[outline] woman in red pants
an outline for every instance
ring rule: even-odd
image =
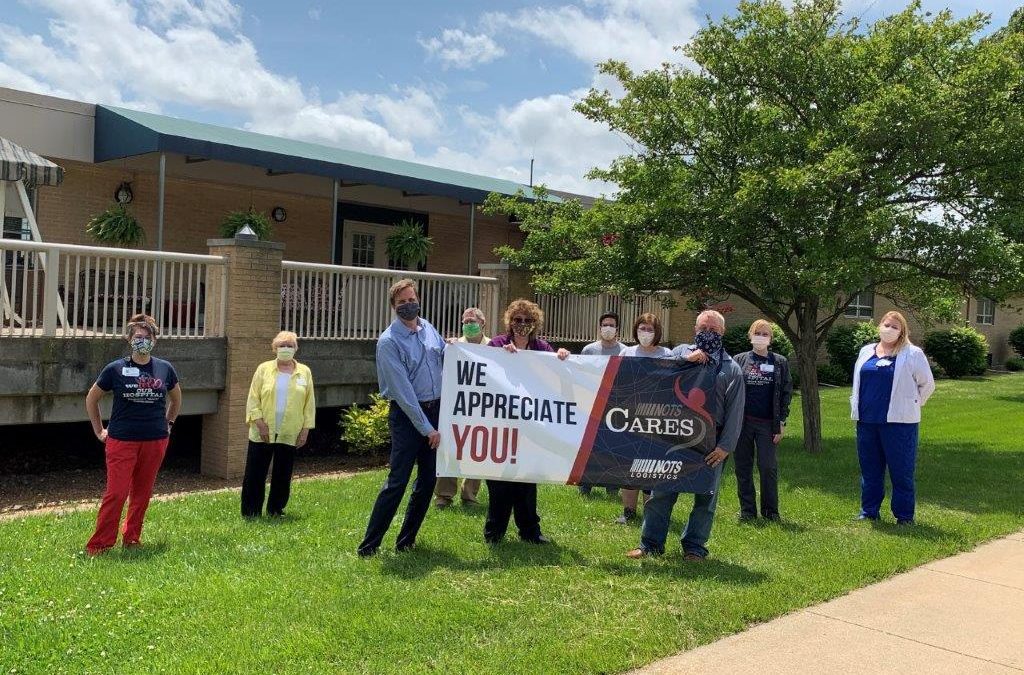
[[[150,500],[157,473],[164,457],[171,428],[180,410],[181,396],[176,373],[171,363],[151,356],[159,331],[154,318],[138,313],[125,327],[125,337],[131,348],[130,356],[116,360],[105,367],[87,394],[86,407],[96,437],[105,444],[107,484],[98,515],[96,529],[86,546],[86,552],[93,557],[114,547],[124,505],[128,500],[128,514],[122,532],[122,545],[127,548],[140,545],[143,519]],[[114,399],[108,427],[103,429],[98,403],[106,392],[112,392]]]

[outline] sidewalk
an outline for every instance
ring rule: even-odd
[[[974,551],[934,562],[834,600],[780,618],[691,651],[661,660],[635,672],[644,674],[757,672],[762,673],[909,673],[1024,673],[1024,531],[977,547]]]

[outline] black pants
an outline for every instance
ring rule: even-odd
[[[753,469],[756,453],[756,462],[760,479],[761,501],[761,516],[767,518],[779,517],[777,447],[772,441],[772,426],[770,422],[745,418],[735,451],[736,473],[741,512],[741,516],[757,517],[756,495],[753,479]]]
[[[268,470],[273,462],[269,495],[266,505],[268,515],[281,515],[289,499],[295,452],[295,447],[279,443],[266,443],[249,441],[241,493],[241,512],[244,517],[253,517],[261,515],[263,509],[265,486]]]
[[[414,465],[418,467],[417,476],[408,503],[404,520],[396,542],[396,548],[403,549],[413,545],[429,507],[436,480],[436,451],[430,447],[428,439],[420,433],[397,403],[392,401],[389,412],[389,426],[392,444],[389,473],[379,493],[371,513],[364,539],[357,550],[362,554],[371,554],[378,549],[395,516],[411,476]],[[435,401],[432,405],[422,407],[429,421],[436,428],[438,424],[439,403]]]
[[[513,513],[520,537],[525,540],[533,540],[541,535],[540,518],[537,512],[537,484],[492,480],[488,480],[489,501],[484,531],[485,541],[496,542],[503,538],[507,530],[510,518]]]

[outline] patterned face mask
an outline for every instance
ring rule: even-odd
[[[721,335],[714,331],[705,329],[698,332],[695,336],[695,346],[699,349],[707,354],[712,355],[717,354],[722,348],[723,344]]]
[[[420,305],[416,302],[410,302],[397,306],[395,310],[397,315],[402,319],[406,321],[412,321],[420,314]]]
[[[131,339],[130,344],[133,352],[143,355],[148,355],[153,350],[154,344],[153,339],[146,337],[137,337]]]
[[[516,335],[522,337],[527,337],[534,331],[535,324],[531,322],[529,323],[513,323],[512,328],[512,332]]]

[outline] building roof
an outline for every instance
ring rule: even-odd
[[[469,202],[482,202],[490,192],[511,195],[521,191],[530,199],[535,195],[530,187],[510,181],[327,146],[105,105],[97,105],[95,129],[95,161],[100,162],[151,153],[173,153],[262,167],[277,172],[288,172],[323,176],[345,182],[378,185],[417,193],[450,197]]]

